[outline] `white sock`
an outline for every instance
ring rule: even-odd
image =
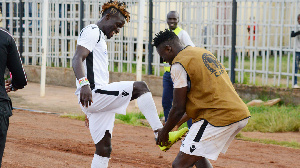
[[[148,92],[144,94],[137,98],[137,104],[140,110],[145,117],[149,123],[152,129],[152,130],[156,130],[162,128],[163,126],[159,118],[155,104],[153,99],[152,96],[151,92]]]
[[[95,153],[92,161],[91,168],[106,168],[108,167],[108,163],[110,158],[100,156],[96,154]]]

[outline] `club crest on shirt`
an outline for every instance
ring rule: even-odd
[[[224,67],[222,65],[216,58],[216,57],[210,54],[206,53],[205,52],[202,56],[203,61],[208,70],[217,77],[224,73],[225,71]]]

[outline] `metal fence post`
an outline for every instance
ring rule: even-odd
[[[24,62],[24,60],[22,56],[23,50],[23,12],[24,14],[23,8],[23,4],[22,0],[20,0],[19,3],[19,20],[20,18],[19,23],[19,27],[20,39],[19,50],[20,56],[23,62]],[[25,30],[25,27],[24,28]]]
[[[80,31],[84,28],[84,24],[83,20],[84,16],[84,4],[83,0],[80,0]]]
[[[152,40],[153,36],[152,38],[153,28],[153,1],[151,0],[149,0],[149,36],[148,53],[148,75],[152,75],[152,69],[153,55],[153,51]]]
[[[231,58],[231,68],[230,75],[231,81],[234,85],[235,81],[235,67],[236,51],[236,47],[235,49],[236,41],[236,29],[237,13],[237,4],[236,0],[233,0],[232,9],[232,41]]]

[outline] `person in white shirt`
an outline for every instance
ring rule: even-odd
[[[157,131],[163,127],[162,123],[159,119],[152,95],[146,83],[142,81],[126,81],[109,83],[108,58],[107,51],[107,46],[104,35],[109,39],[115,34],[119,33],[120,29],[124,26],[125,22],[130,20],[130,15],[126,8],[125,3],[111,0],[102,6],[102,18],[95,24],[89,25],[82,29],[78,38],[75,54],[72,61],[73,65],[73,69],[76,77],[76,81],[77,89],[75,93],[78,97],[78,100],[83,112],[86,114],[86,126],[88,126],[96,148],[93,160],[91,166],[93,168],[107,168],[112,148],[111,145],[111,139],[116,113],[122,114],[126,114],[126,108],[131,100],[137,99],[137,103],[140,110],[146,118],[154,132],[155,137],[157,137]],[[179,139],[182,135],[180,137],[176,136]]]
[[[295,59],[295,74],[297,74],[299,69],[300,55],[300,13],[297,17],[298,24],[295,30],[291,32],[291,37],[295,37],[296,46]],[[297,76],[294,76],[294,84],[293,88],[300,88],[299,84],[298,86],[297,83]]]
[[[168,63],[164,62],[164,69],[165,71],[163,77],[163,86],[162,105],[164,110],[165,122],[166,122],[168,118],[169,112],[172,106],[173,96],[173,92],[174,88],[171,76],[170,70],[170,66]],[[179,38],[182,43],[186,46],[190,46],[195,47],[194,43],[192,42],[190,37],[188,33],[186,31],[179,27],[177,25],[179,21],[179,15],[177,11],[170,11],[167,15],[167,23],[169,27],[169,29],[175,33]],[[191,119],[187,121],[188,127],[190,128],[192,124],[192,120]]]

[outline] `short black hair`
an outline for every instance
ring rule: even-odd
[[[156,47],[157,47],[161,44],[165,42],[173,40],[177,41],[178,40],[179,42],[179,39],[177,35],[172,31],[168,29],[163,30],[165,31],[161,31],[154,35],[157,37],[154,37],[153,42],[155,44],[152,44]]]

